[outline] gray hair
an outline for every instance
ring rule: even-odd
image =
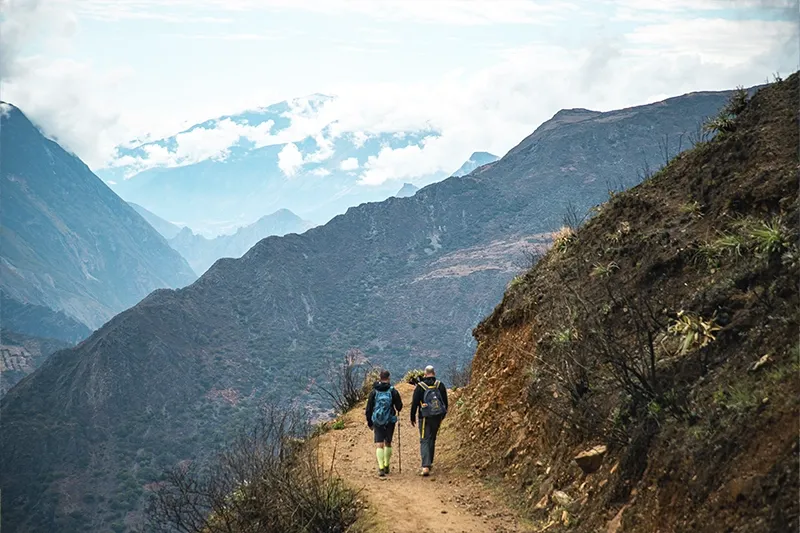
[[[433,366],[431,365],[429,365],[425,367],[425,373],[428,374],[435,374],[435,371]]]

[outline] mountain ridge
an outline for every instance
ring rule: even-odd
[[[301,233],[313,227],[312,223],[302,219],[288,209],[280,209],[272,213],[263,216],[253,223],[239,228],[233,234],[221,235],[209,239],[201,235],[194,234],[190,228],[185,227],[168,241],[171,247],[179,252],[196,272],[203,273],[217,260],[224,257],[237,258],[242,255],[261,239],[272,235],[280,236],[290,233]]]

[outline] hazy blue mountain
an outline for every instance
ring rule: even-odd
[[[162,218],[143,207],[132,202],[128,202],[134,209],[140,215],[155,229],[166,239],[170,239],[178,235],[182,228]]]
[[[161,470],[184,460],[200,460],[230,440],[231,428],[258,416],[261,401],[292,399],[312,407],[315,400],[305,392],[310,380],[324,381],[347,348],[361,348],[373,362],[397,373],[432,362],[440,367],[471,357],[474,349],[472,329],[499,301],[509,281],[519,272],[522,253],[546,244],[570,201],[582,211],[608,199],[608,182],[624,177],[627,185],[637,184],[643,160],[656,168],[668,135],[670,155],[690,145],[686,135],[727,101],[730,93],[696,93],[653,104],[565,121],[557,115],[483,171],[429,185],[410,197],[360,205],[305,233],[264,238],[239,259],[220,259],[192,285],[180,290],[158,290],[108,323],[77,347],[56,353],[43,366],[8,392],[0,404],[4,432],[0,433],[3,524],[15,532],[62,531],[103,532],[122,515],[135,520],[147,495],[144,487],[157,481]]]
[[[409,133],[353,134],[335,134],[335,123],[322,128],[319,134],[296,132],[290,126],[289,112],[299,107],[309,117],[332,98],[322,95],[314,95],[232,115],[219,117],[193,126],[171,137],[152,141],[131,149],[120,149],[118,166],[97,171],[124,200],[142,205],[177,224],[188,226],[200,234],[217,235],[253,222],[265,213],[285,208],[314,223],[323,223],[352,206],[365,202],[382,200],[396,193],[398,182],[389,180],[381,185],[358,185],[363,166],[384,148],[394,149],[420,144],[424,138],[438,135],[434,130]],[[279,155],[288,143],[294,143],[302,160],[289,176],[281,168]],[[223,136],[231,145],[219,152],[199,151],[196,147],[214,136]],[[447,177],[445,173],[417,177],[420,183],[430,183]]]
[[[402,198],[403,197],[409,197],[414,195],[420,188],[410,183],[404,183],[403,187],[393,196]]]
[[[451,176],[458,177],[467,175],[479,167],[497,161],[499,157],[487,152],[474,152],[466,162],[456,171]]]
[[[240,257],[255,244],[263,238],[273,235],[285,235],[291,233],[301,233],[311,228],[313,224],[300,218],[289,210],[283,209],[265,216],[254,223],[240,228],[233,235],[221,235],[210,239],[203,236],[194,234],[190,228],[184,228],[175,236],[168,241],[171,246],[180,253],[189,263],[196,273],[202,274],[218,259],[225,257],[232,258]]]
[[[0,290],[0,325],[6,330],[36,337],[52,338],[72,344],[76,344],[90,335],[92,331],[88,326],[74,318],[45,306],[20,302],[6,295],[4,291]]]
[[[157,288],[186,286],[196,278],[186,262],[133,208],[123,201],[81,161],[44,136],[17,108],[8,104],[1,104],[4,112],[0,114],[0,189],[2,196],[0,244],[0,287],[7,297],[22,303],[45,306],[64,313],[94,329],[100,326],[117,313],[132,306]]]

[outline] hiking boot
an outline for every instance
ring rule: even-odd
[[[384,468],[380,468],[378,471],[378,476],[380,477],[384,477],[385,475],[385,473]]]
[[[421,475],[424,477],[428,477],[430,474],[430,468],[426,467],[425,466],[422,470]]]
[[[389,475],[390,471],[388,464],[387,466],[384,466],[383,469],[382,469],[385,475]]]

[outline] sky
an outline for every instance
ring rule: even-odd
[[[763,83],[777,73],[787,75],[798,69],[798,0],[0,0],[0,98],[17,106],[45,132],[96,170],[120,164],[117,148],[172,135],[193,124],[226,114],[313,94],[335,96],[317,116],[293,115],[293,126],[312,136],[334,120],[341,131],[357,135],[435,130],[439,134],[418,146],[382,151],[363,170],[360,183],[366,186],[457,167],[475,150],[502,155],[560,109],[577,107],[606,110],[642,104],[698,90],[720,90]],[[286,153],[286,170],[295,168],[298,154]]]

